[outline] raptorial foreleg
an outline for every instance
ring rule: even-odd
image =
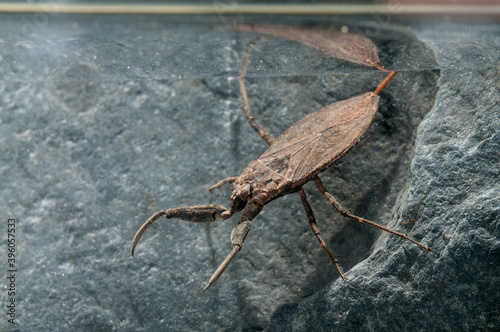
[[[204,292],[219,279],[219,278],[233,259],[238,251],[242,248],[243,243],[251,227],[251,223],[254,218],[263,210],[263,206],[257,205],[253,203],[249,203],[243,211],[240,221],[232,231],[231,234],[232,251],[230,253],[216,270],[203,290]]]
[[[149,218],[141,227],[137,232],[133,240],[131,251],[132,256],[134,256],[134,251],[142,235],[151,224],[152,224],[162,216],[168,219],[177,219],[190,222],[199,223],[213,222],[217,219],[227,219],[230,217],[229,210],[222,206],[210,204],[211,205],[207,205],[188,207],[183,207],[159,211]]]

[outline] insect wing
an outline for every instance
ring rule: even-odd
[[[342,157],[353,147],[358,143],[371,124],[377,109],[379,97],[371,92],[347,100],[334,103],[304,117],[282,134],[277,140],[258,160],[266,167],[292,182],[294,186],[304,183]]]
[[[300,42],[316,49],[332,57],[367,66],[373,66],[380,69],[384,69],[380,66],[377,48],[373,41],[367,37],[354,33],[344,33],[330,29],[308,28],[301,28],[285,26],[253,25],[236,25],[236,29],[242,31],[259,33],[275,37],[281,37]]]

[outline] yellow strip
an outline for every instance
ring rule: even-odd
[[[264,14],[287,15],[357,15],[378,13],[401,14],[442,14],[451,15],[455,14],[480,15],[500,15],[500,6],[474,5],[313,5],[287,5],[253,4],[229,5],[225,4],[197,5],[176,5],[172,4],[158,5],[153,4],[133,5],[124,4],[120,5],[94,4],[61,4],[55,0],[42,3],[0,3],[0,13],[58,13],[81,14],[203,14],[207,15],[230,14]]]

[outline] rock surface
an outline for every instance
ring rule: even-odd
[[[0,204],[4,220],[16,218],[17,315],[15,327],[1,318],[0,330],[116,331],[311,330],[493,330],[499,327],[499,186],[500,132],[498,28],[489,26],[461,27],[388,27],[371,36],[378,46],[383,65],[401,71],[381,95],[381,107],[372,127],[360,144],[340,162],[321,175],[324,183],[343,205],[356,214],[408,233],[436,251],[431,255],[412,244],[342,218],[310,185],[305,186],[324,237],[351,281],[341,282],[312,234],[296,194],[272,202],[255,221],[242,251],[214,287],[203,294],[200,290],[230,249],[229,234],[238,218],[201,225],[161,219],[146,232],[132,259],[129,244],[140,225],[158,209],[213,203],[229,206],[228,186],[209,195],[207,188],[222,178],[237,175],[267,148],[265,142],[250,129],[242,112],[237,78],[246,42],[257,35],[233,31],[213,17],[188,26],[182,17],[169,18],[51,17],[45,25],[29,27],[31,16],[2,16],[0,79]],[[309,47],[281,39],[270,39],[254,47],[247,83],[254,116],[276,136],[301,117],[330,103],[373,90],[387,74],[329,58]],[[0,294],[2,305],[11,299],[4,290]],[[349,28],[365,32],[354,21]],[[0,255],[6,257],[6,245],[0,246]]]

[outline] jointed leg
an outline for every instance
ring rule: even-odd
[[[250,126],[270,145],[271,145],[275,142],[275,138],[260,125],[253,116],[250,115],[250,111],[247,93],[246,89],[245,78],[248,67],[249,59],[249,55],[252,47],[259,41],[268,38],[265,36],[261,36],[250,41],[247,45],[245,51],[241,72],[238,78],[244,109],[245,115]],[[218,182],[207,190],[211,191],[217,189],[228,183],[234,182],[238,177],[230,177]]]
[[[323,195],[335,209],[336,209],[344,216],[350,218],[359,222],[364,223],[392,234],[412,242],[430,252],[434,251],[424,245],[409,237],[409,234],[405,234],[395,231],[391,229],[375,223],[366,219],[353,215],[339,204],[332,195],[328,192],[319,178],[316,178],[315,183],[318,188]]]
[[[218,219],[224,220],[230,218],[229,210],[222,206],[210,204],[210,205],[177,208],[161,211],[159,211],[149,218],[141,227],[136,234],[133,240],[131,251],[132,256],[134,256],[135,247],[136,247],[141,237],[148,227],[162,216],[168,219],[177,219],[197,223],[201,223],[212,222]]]
[[[243,211],[242,216],[239,222],[236,227],[232,230],[231,234],[232,250],[230,253],[216,270],[203,290],[206,291],[209,287],[215,283],[225,270],[236,254],[241,248],[246,237],[251,227],[251,223],[254,218],[262,211],[263,206],[256,205],[250,202]]]
[[[225,185],[225,184],[234,182],[238,177],[229,177],[225,179],[220,181],[214,185],[208,188],[210,189],[207,189],[211,192],[212,190],[217,189]]]
[[[259,41],[268,38],[265,36],[260,36],[248,42],[247,47],[246,45],[241,71],[238,79],[240,87],[240,92],[242,97],[245,115],[250,126],[270,145],[274,143],[276,139],[259,124],[254,117],[250,115],[250,111],[247,93],[246,89],[245,78],[248,67],[249,59],[249,55],[252,47]],[[208,189],[210,191],[217,189],[228,183],[234,182],[238,177],[230,177],[221,181],[220,181]]]
[[[242,65],[242,69],[240,75],[238,79],[244,107],[245,115],[251,127],[270,145],[271,145],[275,142],[275,138],[260,125],[253,116],[250,115],[250,111],[246,88],[245,82],[245,78],[248,66],[249,59],[249,55],[252,47],[259,41],[268,38],[265,36],[261,36],[252,40],[247,44],[243,61]]]
[[[301,188],[298,192],[301,198],[305,211],[307,215],[310,226],[314,234],[318,240],[320,244],[326,253],[329,257],[331,261],[335,266],[340,275],[343,280],[348,280],[343,274],[340,267],[337,262],[337,260],[330,251],[327,247],[324,241],[320,235],[320,231],[317,225],[315,217],[312,208],[308,202],[306,198],[305,191]]]

